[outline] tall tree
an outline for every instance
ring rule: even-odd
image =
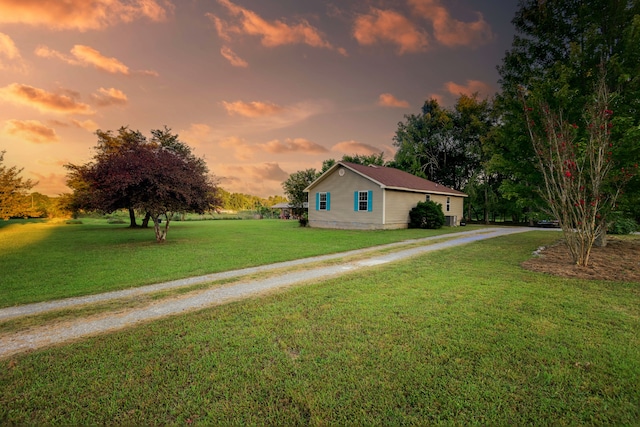
[[[166,127],[160,130],[152,130],[152,137],[149,142],[139,132],[121,128],[119,132],[119,138],[111,138],[112,134],[108,131],[100,136],[94,162],[79,166],[70,165],[70,181],[78,182],[71,188],[78,189],[78,200],[88,195],[88,205],[105,212],[111,212],[118,209],[125,208],[147,212],[154,222],[154,228],[157,242],[165,241],[173,213],[184,212],[202,213],[219,205],[216,187],[208,173],[208,169],[204,160],[195,156],[187,145],[183,143]],[[159,225],[164,218],[164,229]]]
[[[488,173],[485,166],[488,160],[484,146],[495,124],[492,114],[492,104],[488,99],[480,100],[477,94],[470,96],[462,95],[458,98],[453,108],[444,108],[434,99],[426,101],[420,114],[405,115],[405,121],[399,123],[394,139],[394,145],[398,147],[394,160],[389,165],[453,188],[463,189],[471,195],[470,199],[466,200],[469,218],[474,204],[482,209],[484,218],[487,222],[496,178],[495,174]]]
[[[507,177],[502,186],[503,194],[519,199],[522,206],[531,209],[545,205],[533,190],[543,185],[542,177],[533,166],[537,162],[531,144],[524,131],[527,126],[518,96],[519,87],[524,86],[531,93],[537,93],[553,111],[562,111],[563,117],[570,123],[578,123],[584,115],[583,107],[590,102],[594,87],[600,74],[599,69],[604,68],[607,90],[614,95],[610,107],[615,113],[611,137],[614,142],[611,156],[623,167],[628,168],[640,160],[640,145],[637,138],[640,121],[640,6],[640,0],[522,0],[513,22],[516,32],[511,49],[507,53],[499,69],[502,90],[497,103],[502,113],[502,126],[492,165]],[[636,176],[628,182],[626,194],[621,200],[632,211],[634,204],[629,202],[640,190],[640,179]],[[640,218],[640,207],[636,207],[635,216]]]
[[[302,191],[318,177],[318,174],[314,168],[303,170],[292,173],[286,181],[282,183],[283,188],[291,206],[294,214],[299,217],[304,213],[304,207],[305,203],[308,203],[308,194]]]
[[[15,166],[8,167],[3,164],[4,160],[5,151],[0,151],[0,217],[6,220],[13,216],[22,216],[26,215],[30,209],[30,204],[27,198],[28,191],[36,184],[32,181],[24,178],[20,176],[23,169]]]
[[[97,130],[96,134],[98,138],[92,162],[83,165],[65,164],[67,171],[67,185],[73,190],[72,207],[76,210],[97,210],[109,212],[119,209],[128,209],[130,219],[130,227],[137,227],[135,212],[133,205],[133,185],[139,178],[139,173],[141,166],[139,159],[130,159],[129,169],[131,173],[124,171],[117,176],[118,181],[110,180],[114,185],[109,187],[103,186],[100,192],[96,191],[96,187],[92,183],[90,175],[96,167],[114,162],[123,156],[128,158],[142,146],[148,143],[146,137],[138,131],[131,130],[127,127],[121,127],[117,132]],[[129,193],[122,191],[123,188],[127,188]],[[138,194],[145,189],[138,188]]]

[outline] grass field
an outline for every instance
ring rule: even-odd
[[[0,424],[145,424],[410,425],[414,424],[549,425],[638,425],[640,414],[640,284],[563,279],[526,271],[518,265],[535,249],[558,238],[550,233],[532,232],[478,242],[322,282],[147,324],[123,331],[0,361]]]
[[[176,279],[354,249],[420,237],[473,229],[472,227],[431,230],[348,231],[301,228],[296,221],[266,220],[198,221],[172,222],[166,243],[157,244],[152,229],[129,229],[126,224],[109,224],[103,219],[83,219],[81,224],[74,224],[22,221],[0,221],[0,270],[2,274],[0,290],[0,307],[103,292]]]

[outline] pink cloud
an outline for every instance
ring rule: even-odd
[[[0,89],[0,99],[14,103],[32,107],[44,112],[48,112],[74,114],[94,114],[89,105],[77,101],[73,96],[53,93],[24,84],[13,83]]]
[[[305,44],[312,47],[336,50],[343,54],[347,54],[344,49],[334,47],[324,36],[320,31],[304,19],[294,24],[289,24],[281,20],[267,21],[253,11],[237,5],[228,0],[218,0],[219,4],[223,6],[232,17],[232,22],[225,21],[211,13],[206,14],[213,22],[220,37],[229,42],[233,35],[246,35],[259,37],[263,46],[272,47],[294,44]]]
[[[398,50],[398,54],[417,52],[426,50],[428,46],[428,37],[426,33],[417,27],[404,16],[395,11],[372,8],[368,14],[360,15],[356,18],[353,29],[353,35],[360,45],[371,45],[381,42],[391,43],[397,45]]]
[[[373,146],[352,140],[349,141],[344,141],[337,144],[332,147],[332,151],[335,151],[351,155],[355,154],[366,155],[377,154],[383,151]]]
[[[232,66],[245,68],[248,67],[248,63],[237,55],[232,49],[226,46],[223,46],[220,51],[221,55],[229,61]]]
[[[81,121],[73,119],[71,122],[73,125],[77,127],[88,131],[92,133],[94,133],[98,128],[99,130],[99,125],[95,122],[92,120],[87,120]]]
[[[70,29],[82,31],[103,29],[121,23],[129,23],[142,18],[157,22],[165,21],[172,12],[174,8],[171,2],[167,0],[26,0],[2,0],[0,4],[0,23],[19,23],[56,29]]]
[[[232,115],[237,114],[243,116],[252,118],[268,116],[280,113],[285,110],[284,108],[272,103],[268,103],[256,101],[248,102],[239,101],[231,102],[221,101],[228,113]]]
[[[386,107],[403,108],[408,108],[410,104],[406,101],[397,99],[396,97],[389,93],[384,93],[379,96],[378,105]]]
[[[445,83],[445,89],[451,94],[456,96],[463,95],[471,96],[475,93],[477,93],[482,97],[486,97],[491,95],[492,89],[490,85],[481,81],[475,80],[467,80],[466,85],[462,85],[452,82],[452,81]]]
[[[46,195],[55,196],[66,192],[70,192],[66,184],[67,179],[66,174],[53,173],[45,174],[31,171],[31,173],[37,182],[38,183],[34,186],[34,190]]]
[[[223,148],[227,148],[233,150],[235,159],[242,161],[248,160],[252,158],[257,149],[248,144],[245,140],[238,137],[232,136],[233,137],[228,137],[219,142],[219,146]]]
[[[51,143],[59,141],[59,138],[54,129],[47,126],[37,120],[8,120],[5,125],[3,131],[6,135],[11,135],[23,138],[31,142],[39,144],[44,143]]]
[[[283,142],[277,140],[273,140],[263,144],[258,144],[258,147],[262,148],[266,152],[274,154],[293,153],[320,154],[326,153],[329,151],[324,147],[311,141],[301,138],[297,138],[293,139],[287,139]]]
[[[11,60],[20,58],[20,53],[13,40],[9,36],[5,34],[0,32],[0,56],[4,56],[6,58]]]
[[[99,88],[97,93],[91,96],[96,105],[101,106],[119,105],[123,105],[127,104],[128,100],[126,94],[119,90],[114,88],[104,89],[106,88]]]
[[[61,60],[71,65],[88,67],[86,66],[92,66],[97,69],[113,74],[131,75],[132,73],[151,76],[158,76],[157,72],[149,70],[142,70],[132,71],[126,65],[116,58],[104,56],[101,52],[91,47],[83,45],[75,45],[71,50],[71,55],[66,55],[62,53],[44,46],[38,46],[35,51],[35,55],[46,58],[53,58]]]
[[[282,169],[278,163],[263,163],[261,164],[239,165],[231,165],[227,164],[219,166],[216,171],[221,186],[226,190],[230,192],[234,192],[258,195],[262,197],[266,197],[277,194],[282,194],[282,188],[281,183],[289,177],[289,174]]]
[[[431,22],[433,26],[435,40],[448,47],[459,46],[475,46],[487,43],[494,39],[494,35],[489,24],[484,19],[483,15],[477,11],[477,20],[472,22],[463,22],[453,18],[450,13],[444,6],[440,4],[440,0],[409,0],[409,4],[413,7],[414,12],[422,18]]]

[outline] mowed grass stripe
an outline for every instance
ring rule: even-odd
[[[172,222],[167,243],[156,244],[151,229],[130,229],[120,224],[107,224],[105,220],[84,219],[83,224],[45,223],[29,223],[13,220],[0,223],[0,307],[106,292],[190,277],[357,249],[409,239],[419,238],[460,231],[460,227],[428,231],[422,230],[357,231],[300,228],[297,221],[265,220]]]
[[[176,423],[231,424],[385,424],[583,425],[587,424],[634,425],[640,417],[640,335],[640,284],[563,279],[526,271],[518,266],[539,246],[551,243],[558,236],[534,232],[493,239],[418,257],[410,261],[378,267],[307,287],[295,287],[281,292],[165,320],[0,362],[0,418],[5,423],[159,424]]]

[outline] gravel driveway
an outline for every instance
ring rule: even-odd
[[[77,298],[0,309],[0,321],[48,312],[126,298],[132,299],[145,294],[231,278],[238,278],[263,272],[275,272],[269,278],[243,281],[162,299],[145,306],[126,309],[37,326],[24,331],[0,335],[0,358],[5,358],[15,354],[75,340],[90,336],[125,328],[141,322],[146,322],[190,311],[202,309],[253,296],[276,289],[297,284],[311,283],[369,267],[401,260],[421,254],[485,239],[533,230],[525,227],[505,228],[489,228],[412,240],[335,254],[321,256],[190,278],[125,290]],[[393,248],[400,248],[388,254],[374,254],[370,257],[326,266],[321,266],[278,274],[277,270]],[[439,243],[429,243],[437,239],[449,239]],[[420,244],[405,250],[401,246]]]

